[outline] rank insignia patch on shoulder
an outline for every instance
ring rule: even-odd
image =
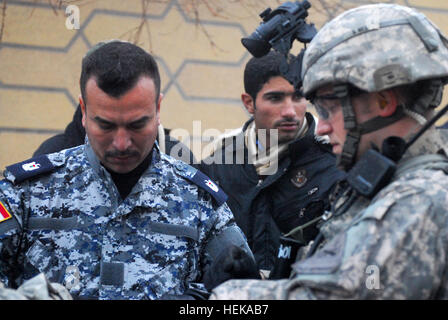
[[[215,192],[219,192],[219,188],[218,187],[214,182],[209,179],[204,181],[205,185],[209,187],[209,188]]]
[[[212,195],[213,198],[217,201],[218,205],[220,205],[226,201],[228,197],[227,196],[222,189],[217,186],[208,176],[201,172],[202,171],[197,170],[195,175],[191,178],[191,181],[195,183],[200,187]]]
[[[54,169],[54,165],[51,162],[46,155],[41,155],[36,157],[35,157],[25,161],[11,165],[5,168],[14,176],[14,183],[19,183],[27,179],[40,174],[52,171]]]
[[[3,204],[4,203],[0,202],[0,223],[9,219],[13,216],[11,215]]]
[[[178,161],[174,166],[178,174],[182,176],[195,184],[210,194],[217,202],[219,206],[227,201],[228,197],[226,193],[214,182],[206,175],[199,170],[185,163]]]

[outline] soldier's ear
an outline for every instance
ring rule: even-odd
[[[163,99],[164,96],[161,92],[157,101],[156,110],[157,121],[157,125],[160,125],[160,111],[161,103]]]
[[[379,110],[378,114],[382,117],[387,117],[393,114],[396,110],[398,103],[398,99],[395,91],[393,90],[384,90],[386,91],[382,91],[377,94],[378,110]]]
[[[245,107],[250,114],[253,114],[255,110],[255,103],[253,98],[247,93],[242,93],[241,95],[241,99]]]
[[[86,109],[85,104],[83,100],[81,95],[79,95],[79,103],[81,108],[82,116],[82,123],[83,127],[87,126],[85,125],[86,119]]]

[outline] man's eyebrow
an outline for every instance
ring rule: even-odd
[[[151,118],[148,116],[143,116],[143,117],[134,121],[133,121],[127,125],[134,125],[143,123],[148,121]]]
[[[148,121],[151,118],[148,116],[143,116],[142,118],[138,119],[127,124],[125,125],[137,125]],[[94,120],[99,123],[105,125],[117,125],[113,122],[111,122],[102,118],[98,116],[94,117]]]
[[[282,95],[286,95],[287,93],[283,91],[269,91],[271,92],[267,92],[263,94],[264,96],[277,95],[275,96]]]
[[[98,116],[96,116],[92,119],[95,121],[102,124],[107,125],[115,125],[114,123],[106,120]]]

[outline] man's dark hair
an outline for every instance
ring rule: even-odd
[[[260,91],[264,84],[268,82],[272,77],[279,76],[283,76],[280,71],[280,66],[283,60],[283,55],[275,51],[271,50],[268,54],[262,57],[258,58],[252,57],[246,65],[244,72],[244,88],[246,93],[247,93],[255,100],[258,93]]]
[[[87,105],[86,92],[86,84],[89,79],[94,77],[99,88],[110,96],[118,98],[135,86],[141,76],[147,76],[153,80],[156,92],[156,103],[160,93],[160,77],[158,67],[156,61],[151,55],[141,48],[128,42],[121,41],[102,42],[94,46],[86,55],[82,61],[82,70],[80,80],[80,87],[83,100]]]

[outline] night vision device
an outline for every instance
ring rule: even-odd
[[[296,59],[288,61],[288,55],[295,39],[305,44],[310,42],[317,32],[313,24],[306,23],[305,19],[308,15],[308,10],[312,5],[306,0],[300,2],[286,2],[282,4],[274,10],[270,8],[265,9],[260,15],[263,20],[253,33],[248,37],[240,39],[243,45],[254,57],[259,58],[267,54],[272,48],[285,56],[285,60],[281,67],[281,73],[293,84],[295,88],[300,89],[301,85],[301,63],[304,51],[302,50]]]

